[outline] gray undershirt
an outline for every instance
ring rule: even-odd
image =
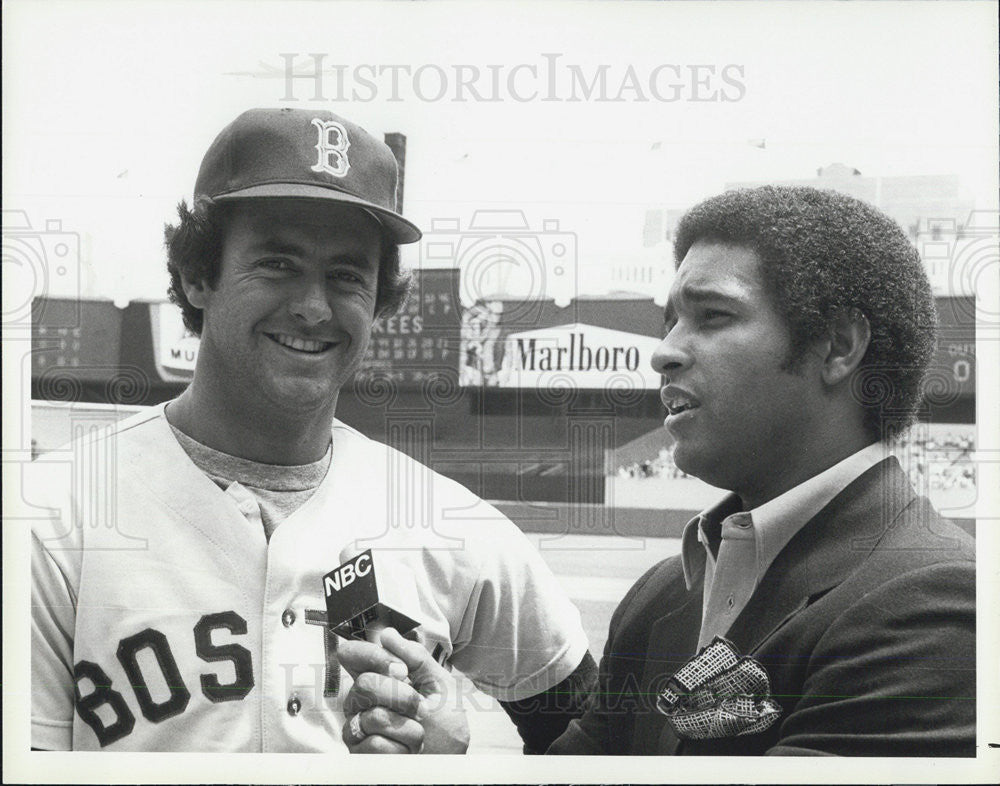
[[[278,525],[309,499],[326,477],[332,457],[332,443],[321,460],[303,465],[286,466],[265,464],[229,455],[202,444],[170,424],[173,433],[194,464],[224,491],[234,497],[243,513],[250,521],[259,520],[269,541]]]

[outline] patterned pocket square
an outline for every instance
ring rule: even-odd
[[[762,666],[751,657],[742,657],[732,643],[722,637],[717,637],[677,671],[657,698],[657,709],[666,716],[676,735],[683,739],[712,739],[755,734],[767,730],[782,713],[780,706],[772,700],[769,677]]]

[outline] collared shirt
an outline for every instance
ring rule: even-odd
[[[882,443],[874,443],[751,511],[743,511],[739,498],[732,493],[688,522],[682,534],[682,564],[688,589],[692,589],[700,574],[704,575],[703,615],[698,648],[704,647],[717,635],[724,635],[746,605],[772,562],[797,532],[839,493],[864,472],[888,456],[887,448]]]

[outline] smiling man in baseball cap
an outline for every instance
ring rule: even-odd
[[[376,218],[395,243],[411,243],[421,239],[420,229],[396,212],[397,163],[387,146],[350,121],[325,111],[254,109],[244,112],[220,133],[205,155],[195,186],[195,202],[208,199],[220,202],[258,198],[299,198],[332,201],[363,208]]]
[[[40,749],[228,751],[378,751],[401,746],[360,726],[344,739],[342,699],[351,685],[337,658],[338,642],[324,593],[324,578],[368,544],[380,569],[379,600],[420,624],[408,635],[440,662],[448,662],[499,701],[515,719],[528,751],[542,751],[581,711],[596,672],[576,610],[521,532],[507,519],[467,490],[334,419],[339,395],[364,358],[374,320],[396,313],[408,293],[409,277],[400,267],[398,245],[418,241],[421,231],[396,211],[397,163],[388,147],[356,125],[329,112],[285,108],[245,111],[222,131],[204,156],[191,205],[179,204],[179,225],[166,227],[170,295],[201,342],[193,381],[180,397],[123,422],[96,442],[117,460],[99,479],[114,505],[108,512],[86,504],[77,488],[50,478],[42,492],[54,514],[36,523],[33,542],[32,745]],[[420,505],[390,498],[403,487],[390,473],[416,482]],[[396,510],[425,510],[426,521],[399,520]],[[456,518],[454,511],[475,509],[474,520]]]

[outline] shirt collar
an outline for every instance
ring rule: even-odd
[[[707,545],[702,543],[701,530],[708,525],[719,524],[728,516],[741,510],[743,505],[737,495],[730,493],[723,497],[719,502],[703,511],[688,522],[682,533],[681,556],[686,585],[688,590],[694,586],[694,582],[703,575]]]
[[[888,455],[888,448],[879,441],[866,447],[782,494],[750,511],[757,548],[758,577],[763,575],[780,552],[802,526],[816,515],[838,494],[858,477]],[[700,543],[699,530],[707,525],[715,524],[742,510],[740,498],[731,493],[689,521],[682,532],[681,556],[686,585],[689,591],[703,573],[707,545]]]
[[[757,543],[758,567],[758,577],[762,576],[783,548],[799,530],[855,479],[888,456],[888,448],[881,443],[875,442],[775,498],[750,511]]]

